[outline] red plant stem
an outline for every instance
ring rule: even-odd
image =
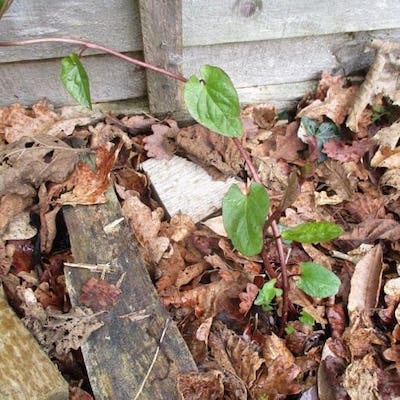
[[[128,56],[124,54],[93,42],[69,38],[55,37],[41,38],[24,40],[8,41],[0,41],[0,47],[4,47],[28,45],[52,42],[57,42],[74,44],[100,51],[153,71],[185,83],[187,79],[181,75],[169,71],[152,65],[140,60]],[[280,330],[280,335],[282,335],[287,324],[288,310],[288,281],[285,256],[282,242],[276,221],[274,219],[271,224],[272,231],[277,247],[281,265],[283,297],[282,314],[282,320]],[[238,138],[232,138],[246,164],[255,182],[261,183],[261,180],[249,154]],[[267,271],[269,275],[275,273],[269,263],[264,263],[266,267],[269,271]],[[264,250],[264,258],[266,255],[265,248]]]
[[[281,337],[287,324],[289,303],[288,294],[289,287],[288,280],[288,276],[287,272],[285,254],[277,223],[274,219],[271,222],[271,227],[273,234],[273,236],[277,246],[279,257],[281,265],[281,276],[283,296],[282,303],[282,316],[280,329],[279,333]],[[251,175],[255,182],[262,183],[258,173],[251,159],[249,154],[242,144],[238,138],[234,138],[233,140],[240,153],[246,164],[249,169]],[[271,272],[268,267],[269,261],[266,265],[264,258],[266,256],[265,249],[263,249],[264,253],[263,261],[265,266],[267,270],[268,275],[271,275]],[[270,213],[271,216],[271,210]]]
[[[101,45],[88,41],[69,38],[64,38],[50,37],[48,38],[41,38],[24,40],[8,41],[0,41],[0,47],[18,46],[35,44],[51,42],[58,42],[74,44],[101,51],[142,67],[162,74],[185,83],[188,80],[181,75],[171,72],[162,68],[157,67],[147,63],[134,58],[128,56],[124,54]]]

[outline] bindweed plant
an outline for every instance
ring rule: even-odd
[[[270,265],[265,265],[267,273],[271,279],[261,288],[255,304],[270,310],[270,302],[276,297],[282,296],[282,319],[280,332],[283,333],[287,323],[288,313],[288,276],[286,268],[286,257],[282,240],[309,243],[315,243],[331,240],[342,234],[339,226],[325,221],[308,223],[284,230],[280,233],[276,219],[270,209],[269,195],[259,176],[250,156],[240,139],[243,133],[243,127],[240,115],[240,105],[238,96],[230,77],[219,67],[208,65],[201,66],[200,76],[191,76],[188,80],[182,76],[146,63],[92,42],[66,38],[42,38],[19,41],[0,42],[0,46],[13,46],[47,42],[65,42],[99,50],[178,80],[184,83],[184,98],[187,109],[196,121],[212,131],[232,139],[237,147],[253,181],[245,185],[244,190],[234,183],[223,198],[222,210],[225,229],[235,248],[246,256],[254,256],[263,253],[267,228],[271,228],[277,246],[280,263],[280,274],[279,279]],[[296,285],[308,295],[320,298],[332,296],[337,293],[340,283],[339,279],[325,267],[311,262],[307,262],[300,265],[301,272],[296,281]],[[61,61],[61,80],[68,93],[81,105],[88,108],[92,107],[89,78],[78,54],[72,53]],[[303,119],[302,123],[306,134],[315,136],[319,144],[337,133],[329,123],[318,126],[311,120]],[[263,264],[269,264],[265,256]]]

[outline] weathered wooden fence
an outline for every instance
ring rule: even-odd
[[[372,38],[400,39],[400,0],[394,0],[190,0],[57,0],[14,0],[13,4],[0,22],[0,40],[53,36],[64,36],[93,41],[185,75],[196,73],[202,64],[213,64],[224,68],[234,81],[242,103],[270,102],[281,108],[289,106],[306,92],[312,89],[324,69],[334,73],[353,74],[368,66],[374,54],[363,51]],[[0,48],[0,106],[18,102],[29,105],[45,96],[57,105],[74,103],[64,90],[59,80],[61,57],[80,50],[75,46],[51,43],[24,47]],[[182,85],[114,58],[87,50],[83,61],[90,76],[93,102],[147,99],[151,113],[182,109]]]

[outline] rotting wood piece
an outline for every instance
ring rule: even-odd
[[[37,342],[8,304],[5,298],[1,284],[0,285],[0,398],[10,400],[66,400],[69,398],[68,385],[56,367],[42,350]]]
[[[105,275],[107,282],[114,284],[125,274],[120,287],[122,291],[115,306],[109,311],[99,316],[104,323],[103,327],[93,333],[81,347],[89,377],[96,400],[105,399],[123,400],[136,398],[139,391],[141,399],[175,399],[179,397],[176,386],[177,374],[195,371],[196,367],[192,357],[179,331],[160,302],[138,250],[133,236],[124,220],[105,232],[104,227],[121,218],[122,214],[118,200],[113,190],[109,189],[107,193],[108,202],[103,205],[64,207],[64,215],[70,237],[72,252],[76,263],[97,264],[105,264],[109,263],[113,272]],[[92,275],[99,278],[100,274],[83,269],[67,267],[65,273],[67,285],[72,304],[77,306],[82,286]]]

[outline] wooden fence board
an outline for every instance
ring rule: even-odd
[[[174,322],[170,318],[167,311],[162,305],[139,253],[135,240],[125,220],[110,230],[103,229],[109,224],[121,219],[122,214],[118,200],[113,190],[109,189],[107,193],[108,202],[102,205],[63,207],[64,215],[70,237],[72,254],[76,263],[95,264],[104,264],[109,263],[114,272],[105,274],[105,281],[115,285],[124,274],[120,288],[121,292],[116,303],[111,310],[98,317],[105,325],[93,333],[81,347],[96,400],[123,400],[136,398],[145,400],[178,398],[176,383],[177,374],[195,371],[196,367],[192,357]],[[67,267],[66,272],[66,281],[72,304],[78,304],[82,286],[91,276],[98,278],[101,276],[80,268]]]
[[[272,84],[279,84],[305,81],[318,78],[321,72],[325,70],[342,72],[347,74],[368,66],[374,53],[365,53],[364,48],[371,37],[365,33],[360,33],[355,36],[347,34],[327,35],[315,37],[295,38],[283,40],[272,40],[256,42],[232,43],[219,45],[184,48],[184,71],[185,77],[197,72],[203,64],[217,65],[224,69],[231,77],[235,86],[239,88],[253,86]]]
[[[139,0],[143,39],[144,55],[147,62],[175,73],[181,73],[182,53],[182,28],[181,23],[182,7],[181,0]],[[173,111],[182,108],[182,83],[157,73],[150,71],[146,71],[148,95],[150,111],[154,113],[160,113]]]
[[[1,88],[0,106],[8,105],[17,102],[26,105],[31,105],[46,96],[54,105],[77,104],[65,90],[60,80],[60,60],[51,60],[33,61],[25,63],[18,63],[0,64]],[[93,102],[103,102],[146,96],[145,77],[143,69],[110,56],[91,56],[83,58],[83,62],[89,75]],[[134,53],[133,57],[140,57],[140,54]]]
[[[129,52],[142,50],[142,43],[140,23],[137,0],[120,0],[108,1],[88,0],[84,1],[76,0],[59,0],[55,1],[41,0],[15,0],[1,20],[0,27],[0,40],[7,40],[48,36],[62,36],[89,40],[106,45],[121,52]],[[9,62],[23,60],[58,58],[67,55],[73,49],[79,53],[79,48],[62,44],[52,43],[33,46],[7,48],[0,48],[0,62]]]
[[[223,0],[211,2],[207,0],[184,0],[183,5],[183,34],[184,46],[196,46],[223,43],[245,42],[263,40],[351,32],[399,28],[400,3],[398,0],[333,0],[271,0],[267,1],[259,0]]]

